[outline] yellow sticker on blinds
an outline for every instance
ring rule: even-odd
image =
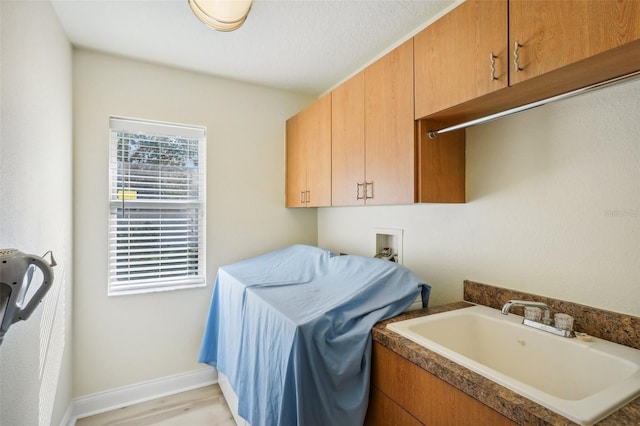
[[[124,199],[125,200],[136,200],[137,198],[137,191],[133,190],[118,190],[118,199],[120,200]]]

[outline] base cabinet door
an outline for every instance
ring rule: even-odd
[[[423,424],[377,388],[372,387],[370,391],[369,402],[369,409],[366,416],[364,426],[423,426]]]
[[[513,426],[517,425],[513,421],[426,371],[378,343],[374,343],[372,357],[372,374],[371,378],[372,388],[376,388],[405,411],[424,425],[436,425]],[[375,404],[385,404],[390,405],[388,401],[377,402],[374,397],[368,411],[372,415],[382,409]],[[392,425],[395,419],[390,419],[388,423],[374,423]]]

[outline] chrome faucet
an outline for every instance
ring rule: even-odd
[[[535,307],[542,309],[544,312],[543,323],[524,318],[521,324],[564,337],[575,337],[575,334],[570,330],[560,329],[551,325],[551,315],[550,308],[545,303],[532,301],[514,300],[508,300],[503,306],[501,311],[503,315],[508,315],[509,311],[512,306]]]
[[[508,300],[503,306],[501,311],[503,315],[508,315],[509,311],[512,306],[535,307],[542,309],[544,312],[543,322],[546,324],[550,323],[551,314],[550,309],[545,303],[532,301],[514,300]]]

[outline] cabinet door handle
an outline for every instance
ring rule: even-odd
[[[306,204],[306,191],[300,191],[300,203],[302,204]]]
[[[493,81],[498,80],[498,79],[495,75],[495,65],[497,57],[491,51],[490,56],[490,72],[491,70],[490,76],[490,80]]]
[[[306,190],[305,195],[305,201],[306,203],[310,203],[310,190]]]
[[[365,199],[370,199],[374,198],[373,189],[373,182],[365,182]]]
[[[363,183],[356,183],[356,188],[357,186],[356,193],[356,199],[359,200],[365,199],[366,195],[366,188],[364,186],[366,185]],[[360,190],[360,189],[362,186],[365,193],[364,195],[361,195]]]
[[[514,60],[515,72],[519,72],[523,70],[524,69],[520,67],[519,62],[519,55],[518,51],[520,47],[524,47],[517,41],[515,41],[514,54]]]

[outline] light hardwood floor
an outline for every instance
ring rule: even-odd
[[[80,419],[76,422],[76,426],[204,426],[236,426],[235,422],[218,385],[212,385],[190,391],[130,406],[93,416]]]

